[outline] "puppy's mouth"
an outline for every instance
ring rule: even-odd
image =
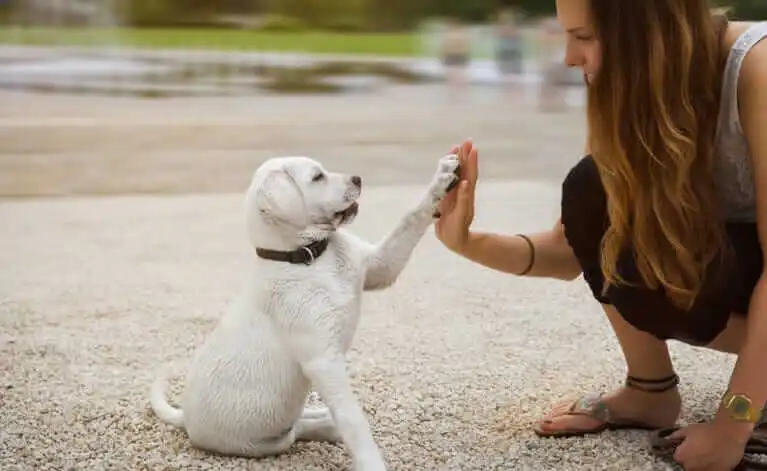
[[[357,202],[353,202],[350,206],[343,210],[335,213],[335,217],[340,218],[340,224],[346,223],[352,220],[357,214],[359,209],[359,205]]]

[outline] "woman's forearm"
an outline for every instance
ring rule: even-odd
[[[523,238],[513,235],[506,235],[483,232],[472,232],[465,248],[461,254],[468,259],[492,269],[511,274],[519,274],[527,268],[530,262],[531,253],[529,245]],[[532,268],[525,276],[534,277],[544,277],[571,280],[580,275],[581,269],[559,226],[551,230],[527,235],[535,247],[535,256]]]
[[[740,349],[728,387],[731,392],[747,395],[752,401],[755,407],[761,409],[767,401],[767,377],[764,359],[767,354],[767,274],[762,274],[752,296],[747,319],[747,331],[744,343]]]

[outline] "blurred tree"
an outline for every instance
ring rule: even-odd
[[[421,21],[430,17],[454,17],[470,22],[490,21],[501,8],[516,7],[529,17],[555,14],[555,0],[216,0],[117,0],[125,3],[128,18],[134,24],[179,24],[222,13],[264,13],[298,19],[307,26],[340,29],[399,30],[415,28]],[[736,19],[767,20],[767,0],[712,0],[715,4],[731,6]],[[7,3],[16,0],[0,0]]]
[[[218,0],[221,9],[227,12],[245,14],[252,14],[257,12],[260,7],[261,0]]]
[[[318,16],[316,23],[318,26],[335,30],[350,31],[354,31],[366,29],[366,12],[368,4],[368,0],[321,0],[318,4]]]
[[[0,0],[0,23],[10,23],[14,21],[15,14],[19,8],[20,0]]]
[[[366,0],[365,5],[365,23],[371,30],[382,31],[405,30],[415,28],[422,19],[426,16],[425,11],[426,4],[425,0]]]
[[[122,4],[122,12],[121,16],[124,22],[128,24],[137,26],[150,25],[163,25],[168,24],[170,19],[174,17],[177,12],[175,7],[169,2],[165,0],[132,0]]]
[[[359,30],[365,28],[365,20],[368,0],[261,0],[259,9],[261,13],[301,19],[306,24],[313,27],[326,28],[340,30]]]
[[[498,8],[501,3],[497,0],[420,0],[424,7],[420,9],[420,16],[432,16],[451,17],[472,22],[479,22],[489,20]]]
[[[555,6],[555,2],[552,0],[543,1],[539,0],[506,0],[500,3],[502,3],[504,7],[515,7],[521,10],[528,16],[536,17],[539,16],[547,16],[555,14],[556,9]]]
[[[220,10],[213,3],[203,0],[120,0],[121,17],[129,24],[141,26],[182,25],[194,22],[199,23],[205,18],[209,18]]]
[[[300,19],[307,24],[312,25],[316,25],[321,15],[321,0],[261,0],[261,13]]]
[[[736,0],[727,2],[732,8],[732,15],[738,19],[757,21],[762,21],[767,20],[767,0]]]

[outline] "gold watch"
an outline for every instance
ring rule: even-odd
[[[748,396],[729,391],[722,397],[722,403],[723,409],[727,411],[731,419],[737,421],[744,421],[756,424],[760,421],[762,414],[762,408],[755,408],[752,401]]]

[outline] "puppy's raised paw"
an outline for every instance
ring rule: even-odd
[[[459,160],[457,155],[451,154],[441,158],[438,163],[438,167],[431,184],[430,193],[433,202],[438,202],[450,191],[457,185],[460,179],[459,172]]]

